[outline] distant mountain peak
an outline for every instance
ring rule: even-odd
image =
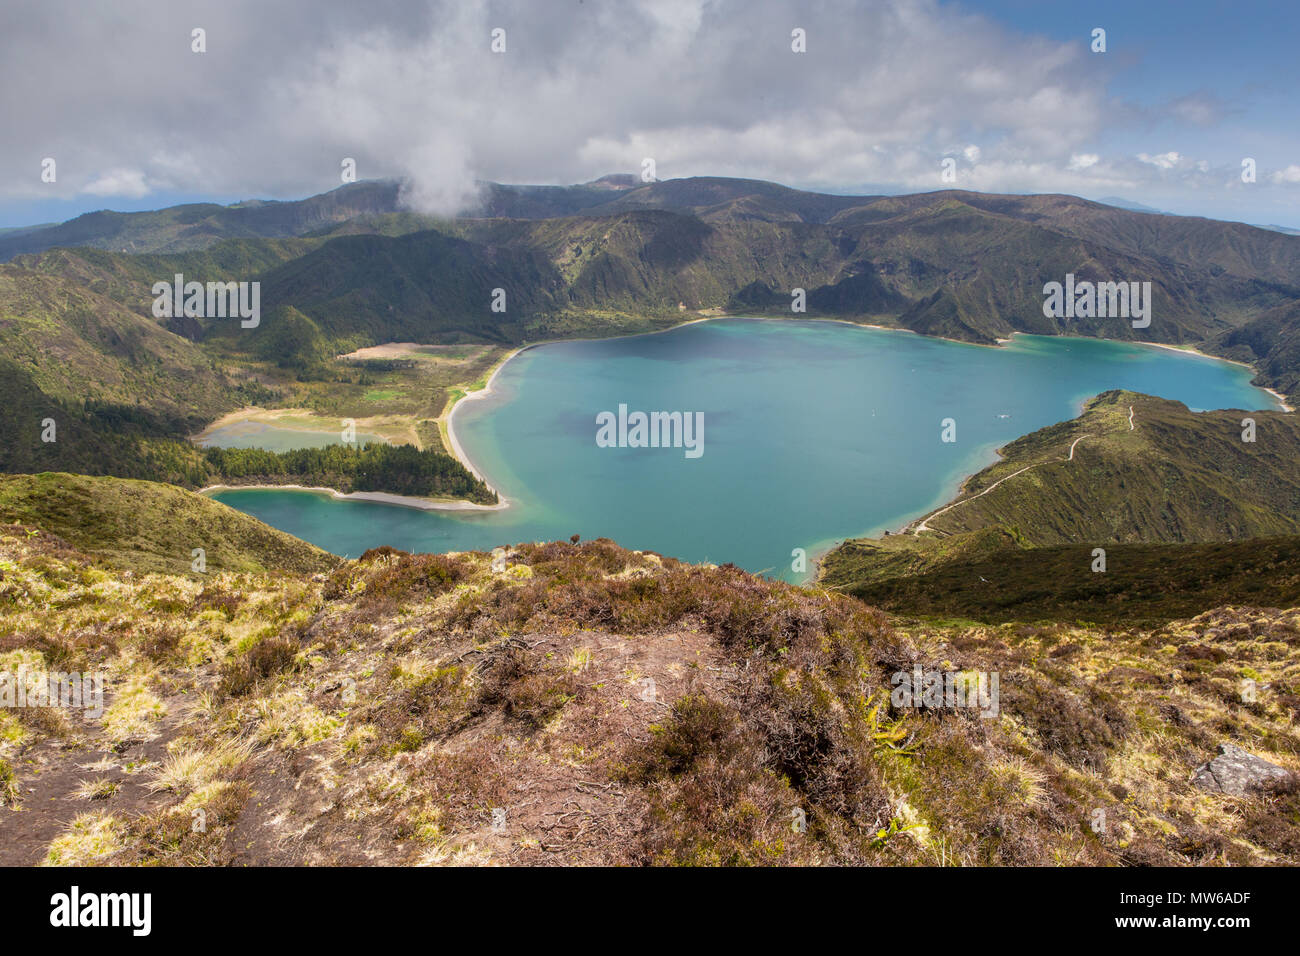
[[[635,188],[642,185],[641,179],[633,174],[616,173],[603,176],[584,184],[589,187],[602,188],[613,190],[625,190]]]

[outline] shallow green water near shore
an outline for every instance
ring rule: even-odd
[[[335,444],[343,444],[341,432],[324,432],[293,429],[251,421],[242,421],[212,429],[198,444],[204,447],[241,448],[257,448],[277,452],[306,448],[320,448]],[[360,448],[369,442],[384,442],[383,438],[376,435],[357,433],[353,444]]]

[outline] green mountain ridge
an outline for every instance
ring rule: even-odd
[[[89,246],[121,253],[183,252],[203,249],[222,239],[246,237],[282,238],[304,235],[325,226],[368,213],[396,211],[400,185],[388,182],[365,182],[353,184],[302,200],[286,202],[256,201],[224,206],[208,203],[186,204],[149,212],[123,213],[104,211],[88,213],[64,223],[15,235],[0,235],[0,263],[20,254],[38,252],[57,247]]]
[[[1197,614],[1229,602],[1282,608],[1300,600],[1300,425],[1292,413],[1226,410],[1192,413],[1181,403],[1123,391],[1109,391],[1091,400],[1080,417],[1034,432],[1003,447],[1000,461],[968,479],[955,501],[886,538],[847,540],[822,559],[819,581],[897,613],[992,620],[1156,621]],[[1243,441],[1245,418],[1255,421],[1255,441]],[[1098,547],[1105,551],[1105,571],[1094,570]]]
[[[166,479],[196,488],[213,470],[185,445],[187,436],[229,410],[274,400],[297,382],[351,381],[363,372],[335,367],[333,355],[384,342],[524,344],[548,339],[651,331],[692,317],[725,313],[842,318],[990,345],[1018,331],[1185,344],[1256,365],[1258,382],[1291,394],[1300,388],[1300,243],[1290,237],[1238,224],[1126,211],[1066,196],[994,196],[954,190],[890,197],[820,195],[756,181],[706,177],[645,184],[614,177],[577,187],[511,187],[484,183],[480,210],[516,217],[433,219],[401,210],[398,183],[361,183],[297,203],[247,203],[232,207],[181,207],[112,219],[110,225],[147,252],[132,255],[84,246],[24,253],[0,268],[0,343],[6,347],[1,467],[11,471],[69,470]],[[1042,315],[1042,286],[1071,273],[1083,280],[1129,279],[1152,282],[1152,325],[1137,330],[1124,318],[1061,320]],[[251,331],[230,320],[152,316],[152,286],[179,273],[188,281],[255,281],[261,283],[262,322]],[[83,216],[59,234],[38,229],[0,242],[106,241]],[[71,441],[50,446],[32,440],[33,428],[52,416]],[[794,289],[805,289],[807,312],[790,312]]]
[[[1031,546],[1081,541],[1110,542],[1178,542],[1223,541],[1300,532],[1300,419],[1287,412],[1226,410],[1191,412],[1180,402],[1113,389],[1090,400],[1079,417],[1021,437],[1001,449],[1001,460],[966,480],[961,505],[925,520],[937,534],[953,534],[994,526],[1015,527]],[[1243,441],[1243,418],[1255,421],[1255,441]],[[1031,464],[1035,467],[989,490],[993,484]]]
[[[1120,209],[1064,195],[1004,196],[949,190],[894,197],[823,195],[757,181],[701,177],[644,184],[615,178],[574,187],[523,187],[484,184],[480,204],[465,217],[446,221],[401,211],[398,183],[358,183],[297,203],[259,204],[184,212],[190,207],[131,215],[142,251],[212,249],[211,255],[129,261],[116,253],[20,256],[23,267],[72,275],[138,310],[146,300],[139,284],[180,271],[199,280],[259,278],[271,303],[296,307],[349,343],[413,335],[425,340],[461,334],[504,343],[624,328],[630,313],[666,319],[678,310],[742,309],[789,315],[791,289],[808,291],[808,314],[894,322],[919,332],[987,343],[1016,331],[1186,343],[1261,365],[1261,382],[1287,391],[1295,387],[1294,304],[1300,300],[1300,245],[1295,238],[1246,225]],[[1042,316],[1042,286],[1069,273],[1084,281],[1151,281],[1154,299],[1152,327],[1136,331],[1123,319],[1056,320]],[[0,257],[78,242],[100,242],[84,230],[63,235],[36,231],[0,244]],[[504,313],[490,312],[491,291],[503,287],[513,301]],[[172,223],[192,219],[207,225],[176,241]]]

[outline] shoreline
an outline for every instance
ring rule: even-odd
[[[468,471],[499,497],[496,505],[482,505],[464,500],[441,501],[379,492],[354,492],[345,494],[336,489],[288,485],[215,485],[202,489],[199,493],[228,490],[289,490],[328,494],[339,500],[361,500],[428,511],[501,511],[511,506],[512,501],[490,482],[485,473],[475,465],[455,434],[454,416],[465,401],[485,399],[495,394],[494,383],[504,367],[523,352],[545,345],[567,342],[595,342],[662,334],[692,325],[717,320],[826,322],[886,332],[903,332],[960,344],[989,348],[1000,348],[1013,343],[1019,332],[1013,332],[1010,337],[996,339],[994,343],[973,343],[941,336],[925,336],[911,329],[828,317],[788,318],[781,316],[748,316],[732,314],[709,314],[687,319],[662,329],[598,337],[561,338],[525,344],[511,351],[497,363],[482,388],[462,394],[441,417],[448,452]],[[1204,353],[1194,348],[1154,342],[1131,342],[1135,345],[1153,347],[1244,367],[1259,375],[1258,370],[1248,363]],[[811,568],[803,586],[813,585],[820,579],[822,558],[847,541],[863,535],[851,535],[809,557]],[[1278,391],[1267,387],[1251,385],[1272,396],[1282,412],[1291,413],[1295,410]],[[205,428],[192,441],[244,413],[246,409],[229,413]],[[936,510],[931,510],[906,523],[897,533],[901,533]],[[960,480],[957,497],[968,480],[983,469],[978,469]],[[1093,336],[1057,336],[1052,338],[1097,339]],[[1080,402],[1080,414],[1087,398]]]
[[[254,490],[287,491],[329,495],[333,499],[371,502],[403,507],[424,511],[500,511],[508,505],[503,501],[493,505],[485,505],[461,499],[440,500],[382,492],[355,492],[345,493],[333,488],[292,484],[276,485],[270,484],[234,485],[216,484],[199,489],[196,493],[205,495],[225,491],[250,491]]]
[[[876,533],[850,534],[829,545],[822,542],[808,549],[811,569],[808,578],[800,586],[819,586],[822,579],[823,561],[829,554],[850,541],[859,540],[879,541],[886,537],[905,537],[911,528],[963,500],[966,486],[971,478],[1005,460],[1000,447],[993,449],[993,460],[960,478],[954,491],[949,497],[940,497],[939,502],[894,528],[881,525]]]
[[[572,342],[594,342],[666,333],[687,326],[702,322],[731,317],[722,315],[698,317],[680,322],[666,328],[604,337],[563,338],[525,344],[513,350],[501,359],[492,371],[483,388],[467,392],[455,401],[442,417],[448,451],[472,474],[498,495],[500,503],[497,507],[507,507],[511,500],[492,484],[483,472],[473,462],[455,434],[454,421],[455,414],[466,401],[488,398],[493,394],[495,379],[509,362],[526,351],[545,345]]]
[[[535,343],[516,348],[499,361],[489,376],[482,389],[467,392],[455,401],[442,417],[448,448],[453,457],[474,476],[498,496],[498,504],[494,509],[503,509],[510,506],[510,499],[492,484],[481,470],[476,467],[464,449],[455,433],[454,424],[455,413],[467,400],[487,398],[494,393],[494,382],[507,363],[519,355],[535,346]]]
[[[474,465],[455,436],[453,421],[455,412],[467,399],[488,397],[492,393],[494,380],[508,362],[526,350],[553,343],[605,341],[623,338],[662,334],[703,322],[729,319],[755,321],[818,321],[888,332],[901,332],[971,346],[997,349],[1014,343],[1015,337],[1024,333],[1013,331],[1008,338],[997,338],[993,344],[967,342],[942,336],[926,336],[911,329],[834,318],[812,317],[804,319],[789,319],[778,316],[747,316],[731,314],[701,315],[663,329],[609,336],[550,340],[527,344],[511,352],[496,366],[483,389],[467,393],[455,402],[445,415],[446,433],[451,452],[467,469],[498,495],[504,505],[507,500]],[[1258,370],[1248,363],[1207,354],[1193,348],[1160,343],[1134,342],[1132,344],[1159,348],[1244,367],[1259,375]],[[822,558],[847,541],[863,535],[850,536],[821,550],[815,546],[809,553],[810,570],[803,586],[814,585],[820,579]],[[1003,458],[996,450],[994,461],[962,477],[958,484],[955,498],[948,499],[949,503],[960,498],[967,481]],[[908,521],[890,534],[905,534],[909,528],[945,506],[941,504]],[[1294,409],[1279,392],[1267,387],[1251,385],[1271,395],[1280,407],[1280,411],[1291,413]],[[1056,335],[1051,338],[1097,339],[1093,336],[1072,336]],[[1080,400],[1076,415],[1082,414],[1089,397]]]
[[[896,530],[885,529],[890,536],[906,535],[913,527],[968,499],[964,494],[967,483],[971,479],[1004,459],[1000,449],[995,450],[994,461],[962,477],[954,494],[944,502],[907,521]],[[881,540],[885,534],[848,535],[837,543],[818,550],[809,549],[811,572],[802,586],[813,586],[820,583],[823,570],[822,562],[826,556],[847,542],[854,540]],[[1156,348],[1212,361],[1236,365],[1258,374],[1258,370],[1249,363],[1204,353],[1192,347],[1150,342],[1135,342],[1135,345]],[[1272,410],[1286,413],[1294,413],[1295,409],[1288,403],[1285,396],[1270,387],[1251,384],[1251,388],[1256,388],[1271,395],[1280,407]],[[1080,400],[1075,417],[1082,415],[1093,395]],[[1095,339],[1088,336],[1051,336],[1055,338],[1070,338]],[[998,344],[1010,343],[1012,339],[999,339]],[[1023,334],[1016,331],[1013,336]]]
[[[1235,365],[1245,368],[1258,375],[1260,371],[1249,363],[1204,353],[1193,347],[1172,345],[1164,343],[1144,342],[1138,342],[1134,344],[1162,349]],[[1280,407],[1278,410],[1288,413],[1294,412],[1295,408],[1288,403],[1286,397],[1274,389],[1265,386],[1253,385],[1252,386],[1268,393],[1274,397]]]

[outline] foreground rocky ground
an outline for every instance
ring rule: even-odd
[[[1300,733],[1300,611],[1227,607],[1151,630],[1103,630],[1071,624],[931,625],[892,619],[842,594],[763,581],[731,567],[696,567],[600,541],[521,546],[505,554],[409,555],[382,548],[324,573],[141,573],[110,567],[36,527],[0,528],[0,671],[104,672],[107,706],[97,717],[66,708],[0,708],[0,864],[1162,864],[1300,864]],[[894,674],[922,671],[998,674],[997,716],[968,707],[898,705]]]

